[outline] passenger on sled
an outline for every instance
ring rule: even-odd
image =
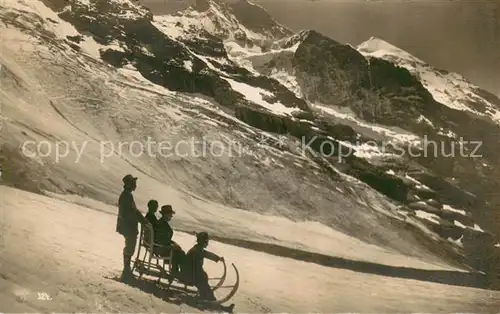
[[[180,272],[180,267],[185,255],[185,253],[179,245],[172,240],[173,234],[173,230],[169,224],[169,222],[172,218],[175,213],[173,210],[171,205],[163,205],[160,210],[161,217],[155,225],[154,228],[154,235],[155,243],[162,246],[154,246],[154,252],[155,254],[162,257],[169,256],[171,250],[173,250],[172,263],[172,271],[171,275],[174,277],[178,276]]]
[[[158,201],[153,199],[152,199],[147,203],[148,211],[145,217],[151,224],[154,228],[156,224],[157,224],[158,220],[155,215],[158,209],[159,205]]]
[[[182,268],[183,278],[186,283],[193,284],[198,290],[200,299],[206,301],[217,301],[217,300],[209,284],[209,279],[207,274],[203,268],[204,259],[206,258],[216,262],[224,261],[224,258],[205,249],[209,243],[209,235],[205,232],[196,233],[197,242],[187,253],[185,256]],[[217,305],[222,310],[231,313],[236,305],[232,304],[228,306]]]
[[[197,242],[187,253],[184,259],[183,270],[183,277],[189,282],[196,286],[200,295],[200,298],[209,301],[215,301],[216,299],[210,287],[207,274],[203,268],[204,259],[207,258],[216,262],[222,261],[225,259],[205,249],[208,246],[209,240],[208,232],[201,232],[196,235]]]

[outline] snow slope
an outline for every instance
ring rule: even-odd
[[[120,272],[122,239],[115,231],[116,216],[108,214],[116,209],[108,205],[91,202],[98,210],[81,205],[2,186],[0,190],[2,197],[2,253],[0,257],[0,311],[5,312],[110,312],[199,312],[196,308],[176,303],[179,295],[164,296],[160,294],[149,294],[109,279]],[[500,300],[500,292],[439,284],[425,281],[382,276],[298,261],[212,241],[211,249],[237,265],[240,271],[241,283],[239,292],[235,298],[236,312],[324,312],[494,312]],[[194,243],[193,236],[177,231],[174,237],[186,250]],[[206,263],[214,277],[220,270],[217,264]],[[316,235],[309,241],[321,240],[321,235]],[[328,238],[339,246],[341,242]],[[283,225],[279,220],[272,224]],[[234,280],[231,274],[227,280]]]

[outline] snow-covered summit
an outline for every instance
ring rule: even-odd
[[[143,18],[152,19],[152,14],[150,10],[133,0],[68,0],[63,2],[50,0],[43,1],[48,7],[57,11],[60,11],[61,7],[64,7],[63,11],[86,11],[85,17],[91,20],[93,19],[97,19],[102,15],[108,15],[112,14],[116,19],[123,20],[137,20]]]
[[[176,38],[191,37],[196,37],[205,31],[209,34],[225,40],[235,40],[240,42],[243,46],[256,44],[260,44],[264,41],[282,37],[289,34],[290,31],[278,23],[261,7],[245,0],[238,1],[230,4],[219,0],[198,0],[196,3],[189,6],[184,10],[178,11],[172,14],[168,14],[155,17],[155,21],[163,26],[163,28],[168,28],[170,35]],[[266,22],[258,22],[263,20]]]
[[[365,54],[376,57],[389,59],[390,57],[394,61],[400,60],[404,60],[408,62],[418,63],[421,64],[425,64],[425,62],[419,59],[407,52],[399,48],[380,38],[376,37],[371,37],[370,39],[360,44],[357,48],[359,51]]]
[[[360,44],[357,48],[359,52],[368,57],[373,57],[383,59],[391,62],[398,66],[405,68],[417,78],[432,95],[434,99],[440,103],[453,109],[465,111],[489,119],[495,123],[500,124],[500,99],[494,95],[473,84],[461,75],[457,73],[450,72],[435,68],[420,59],[380,38],[372,37],[370,39]]]

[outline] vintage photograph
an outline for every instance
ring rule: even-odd
[[[0,0],[0,313],[500,313],[500,1],[432,0]]]

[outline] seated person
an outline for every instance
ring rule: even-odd
[[[155,215],[156,211],[158,210],[159,204],[157,200],[152,199],[147,203],[148,211],[148,212],[145,217],[151,224],[154,227],[158,221],[158,220]]]
[[[207,248],[209,241],[209,237],[207,232],[201,232],[196,234],[197,242],[188,252],[185,256],[183,265],[182,266],[182,278],[185,283],[189,285],[194,285],[198,289],[199,295],[201,300],[210,301],[216,301],[215,295],[208,282],[209,281],[207,273],[204,271],[203,266],[204,259],[207,258],[216,262],[222,261],[225,259],[205,249]],[[233,313],[235,305],[234,303],[227,306],[214,304],[214,310],[219,311],[224,311],[229,313]]]
[[[194,284],[197,288],[201,298],[208,301],[215,301],[216,299],[208,282],[208,276],[203,267],[204,258],[207,258],[216,262],[223,260],[223,258],[205,249],[208,246],[209,240],[208,232],[201,232],[196,235],[197,242],[186,254],[183,265],[183,276],[189,283]]]
[[[148,222],[150,223],[153,230],[158,220],[155,215],[156,212],[158,208],[158,201],[152,199],[147,203],[148,211],[148,212],[145,217]],[[150,235],[149,230],[151,229],[146,228],[144,231],[144,240],[147,245],[150,246]]]
[[[154,232],[155,233],[154,238],[155,244],[159,244],[161,246],[154,246],[154,253],[160,256],[165,257],[170,255],[170,251],[173,250],[172,263],[172,274],[174,277],[180,273],[180,266],[183,260],[185,253],[179,245],[172,240],[173,234],[173,230],[169,224],[169,222],[175,213],[173,210],[171,205],[163,205],[160,210],[162,216],[155,225]]]

